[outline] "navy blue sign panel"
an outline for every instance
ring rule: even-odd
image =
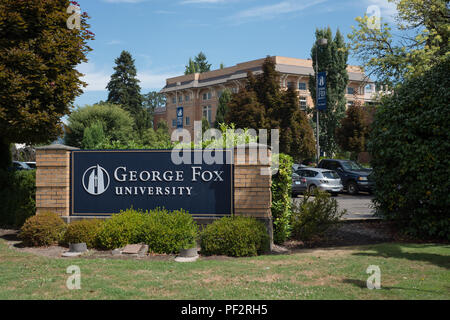
[[[99,151],[73,151],[71,155],[71,215],[110,215],[132,207],[145,210],[163,207],[169,210],[185,209],[194,216],[213,217],[232,215],[233,209],[233,170],[231,158],[231,150],[217,151],[204,151],[217,159],[222,159],[212,164],[206,164],[201,150],[188,152],[184,155],[191,160],[177,165],[171,160],[171,150],[121,150]],[[207,163],[213,162],[208,159]]]
[[[322,111],[326,110],[327,106],[326,99],[326,72],[319,72],[318,75],[318,83],[317,102],[317,110]]]
[[[177,110],[177,128],[183,128],[183,107],[178,107]]]

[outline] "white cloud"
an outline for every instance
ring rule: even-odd
[[[243,10],[235,14],[228,18],[228,20],[233,21],[237,23],[242,23],[247,20],[264,19],[271,19],[283,14],[286,14],[301,11],[309,7],[317,5],[328,0],[324,0],[296,1],[291,0],[289,1],[284,1],[276,4],[254,7],[249,9]]]
[[[89,63],[84,63],[78,66],[78,71],[85,75],[80,79],[89,85],[84,89],[85,92],[92,91],[105,91],[108,83],[113,72],[112,68],[97,68],[93,62],[87,62]],[[143,72],[138,72],[137,77],[140,81],[140,85],[143,90],[154,89],[160,89],[164,87],[166,79],[180,75],[182,72],[181,71],[177,72],[169,71],[159,73],[147,70],[141,71]]]

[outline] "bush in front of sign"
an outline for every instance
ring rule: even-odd
[[[65,223],[58,214],[51,212],[43,212],[31,217],[26,220],[19,233],[19,237],[23,242],[24,245],[29,246],[46,246],[56,244],[61,241],[66,229],[66,225]]]
[[[157,209],[149,211],[149,219],[146,220],[144,241],[149,247],[149,252],[160,253],[165,253],[169,254],[174,253],[179,253],[180,249],[185,249],[194,248],[196,245],[196,240],[198,232],[198,228],[197,224],[189,213],[183,209],[171,211],[169,211],[163,208],[157,208]]]
[[[264,224],[254,218],[237,216],[238,217],[225,217],[209,225],[200,233],[201,245],[201,253],[205,255],[225,255],[238,257],[247,256],[254,256],[263,253],[269,249],[269,237]]]
[[[114,215],[110,219],[106,220],[98,235],[98,244],[100,248],[107,249],[111,249],[120,248],[128,244],[135,244],[144,242],[145,230],[144,232],[145,225],[148,225],[149,214],[141,210],[136,210],[131,208]]]
[[[98,233],[102,230],[104,221],[97,219],[83,219],[85,220],[75,221],[69,224],[66,231],[62,242],[65,244],[86,243],[88,248],[93,248],[98,246]]]

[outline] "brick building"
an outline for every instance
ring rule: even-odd
[[[248,71],[252,71],[256,75],[262,73],[262,66],[265,58],[241,63],[234,66],[208,72],[185,75],[167,79],[165,87],[161,91],[166,97],[166,106],[155,110],[155,125],[162,120],[166,121],[171,132],[177,128],[177,107],[183,107],[183,127],[193,133],[194,121],[201,121],[204,116],[212,124],[214,123],[220,95],[225,88],[229,88],[233,92],[237,92],[245,86]],[[280,75],[280,84],[282,88],[294,87],[298,91],[300,103],[300,107],[304,109],[314,107],[308,88],[309,75],[314,74],[311,60],[273,56],[276,68]],[[346,94],[348,105],[356,99],[366,102],[372,101],[375,93],[375,84],[367,78],[359,66],[347,66],[349,81]]]

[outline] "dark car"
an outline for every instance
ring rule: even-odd
[[[372,193],[374,189],[374,183],[371,177],[372,169],[368,169],[363,167],[356,162],[349,160],[324,159],[319,162],[318,167],[326,169],[333,170],[338,173],[342,181],[343,187],[347,190],[349,194],[356,194],[361,191]]]
[[[292,173],[292,196],[295,197],[299,194],[301,194],[307,190],[307,185],[306,180],[305,178],[300,176],[296,173]]]

